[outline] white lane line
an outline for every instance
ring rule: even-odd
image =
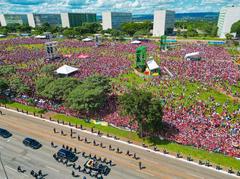
[[[7,168],[17,173],[17,170],[16,170],[11,167],[7,165],[4,167]]]
[[[60,171],[56,169],[49,166],[46,166],[47,168],[56,172],[58,172]]]
[[[140,170],[142,171],[137,170],[135,171],[140,172],[150,176],[156,176],[148,172],[144,171]]]
[[[157,154],[165,157],[170,158],[177,160],[179,160],[186,163],[194,165],[198,167],[211,170],[215,172],[220,173],[237,178],[239,178],[238,176],[231,174],[230,174],[226,171],[220,170],[216,170],[216,169],[212,167],[209,167],[202,165],[197,164],[199,163],[191,162],[181,158],[177,158],[176,156],[168,155],[165,154],[160,152],[161,151],[155,151],[151,149],[145,148],[141,146],[134,144],[130,144],[127,142],[119,140],[116,140],[113,138],[108,137],[103,135],[101,137],[112,141],[120,143],[137,148],[143,150]],[[27,114],[15,111],[16,110],[9,109],[2,107],[0,107],[2,109],[3,109],[16,113],[37,119],[53,124],[76,130],[80,132],[86,133],[90,135],[93,135],[98,136],[98,134],[94,133],[92,133],[89,131],[78,129],[77,130],[74,126],[62,125],[64,124],[59,124],[55,121],[52,121],[42,118]]]
[[[7,165],[5,167],[17,173],[19,172],[15,169]],[[22,173],[20,174],[28,177],[30,176],[24,173]]]
[[[31,158],[27,156],[23,156],[23,158],[27,160],[31,160]]]

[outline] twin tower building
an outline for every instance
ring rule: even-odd
[[[0,22],[1,26],[6,26],[9,24],[15,24],[17,23],[22,25],[25,24],[34,27],[43,25],[45,23],[52,25],[64,27],[75,27],[80,26],[85,23],[97,22],[97,15],[94,13],[61,13],[59,14],[0,14]],[[160,10],[154,12],[153,36],[157,36],[168,35],[172,33],[174,28],[175,18],[175,12],[167,10]],[[102,22],[103,30],[112,29],[119,29],[123,23],[132,21],[132,13],[120,12],[102,12]]]

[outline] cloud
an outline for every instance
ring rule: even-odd
[[[176,0],[0,0],[0,13],[7,13],[30,12],[54,13],[61,12],[94,12],[99,14],[103,11],[109,10],[112,11],[127,11],[131,12],[135,14],[142,14],[153,13],[154,10],[161,9],[167,9],[174,10],[177,12],[202,12],[211,11],[215,12],[220,10],[220,8],[228,5],[239,4],[239,0],[180,0],[182,1]]]

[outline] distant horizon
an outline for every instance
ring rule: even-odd
[[[221,8],[234,5],[239,7],[239,0],[184,0],[180,1],[174,0],[127,0],[123,1],[115,0],[0,0],[0,5],[1,7],[0,14],[8,14],[13,13],[17,14],[28,13],[46,13],[79,12],[92,12],[98,14],[100,14],[105,11],[110,11],[131,12],[134,14],[152,14],[156,10],[164,9],[169,10],[174,10],[177,14],[186,13],[200,13],[215,12],[219,12]]]

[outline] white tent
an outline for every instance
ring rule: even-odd
[[[86,38],[81,41],[85,42],[89,42],[94,40],[90,38]]]
[[[6,35],[0,34],[0,38],[6,37]]]
[[[187,59],[191,57],[199,56],[200,54],[200,52],[192,52],[194,53],[189,53],[185,55],[184,59]]]
[[[46,39],[46,35],[38,35],[34,37],[37,39]]]
[[[56,72],[57,74],[61,74],[68,75],[74,72],[78,71],[78,68],[72,67],[67,65],[63,65],[63,66],[57,69]]]
[[[147,61],[147,65],[150,71],[161,68],[159,66],[155,61],[156,60],[149,60],[151,61]]]
[[[141,41],[135,40],[130,43],[132,44],[141,44]]]

